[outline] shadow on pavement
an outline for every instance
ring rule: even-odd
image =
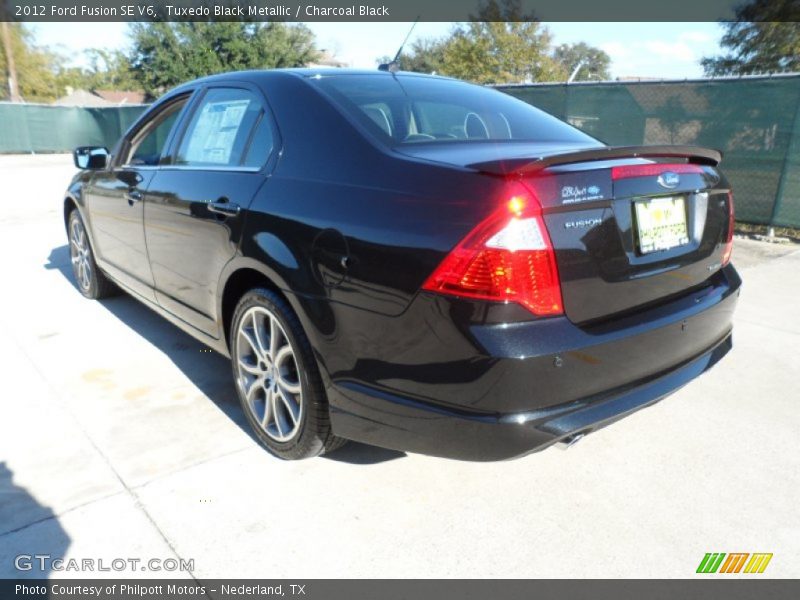
[[[48,507],[41,504],[24,488],[14,483],[12,471],[5,462],[0,462],[0,556],[2,560],[0,567],[0,578],[45,578],[51,571],[51,559],[62,559],[70,545],[70,539],[61,526],[54,512]],[[43,561],[33,556],[46,554],[49,558]]]
[[[232,378],[230,361],[179,329],[138,301],[124,293],[119,296],[98,302],[102,306],[166,355],[192,382],[201,392],[213,401],[222,412],[254,440],[258,441],[252,432],[241,409]],[[374,464],[405,456],[404,453],[357,443],[351,443],[327,456],[332,460],[363,465]],[[68,246],[64,244],[51,250],[44,268],[59,271],[79,293],[73,278]]]
[[[323,458],[339,462],[361,465],[365,465],[376,464],[396,459],[405,457],[406,453],[404,452],[372,446],[365,444],[351,441],[343,447],[329,454],[325,454]]]

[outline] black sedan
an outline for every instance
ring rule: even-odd
[[[90,299],[124,290],[190,334],[231,359],[236,388],[248,420],[264,445],[281,458],[319,456],[350,439],[385,447],[463,459],[488,460],[516,457],[557,443],[566,444],[661,399],[710,368],[731,349],[731,321],[741,282],[732,264],[733,200],[715,150],[681,146],[610,147],[537,109],[500,92],[450,79],[393,72],[285,70],[223,74],[188,83],[164,95],[134,124],[114,148],[81,147],[73,155],[80,170],[65,193],[64,214],[78,289]]]

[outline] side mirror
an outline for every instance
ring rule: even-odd
[[[86,169],[93,170],[102,169],[107,166],[109,156],[109,152],[106,147],[92,146],[83,146],[76,148],[73,152],[73,160],[76,167],[80,169]]]

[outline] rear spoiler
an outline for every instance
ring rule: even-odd
[[[466,165],[475,170],[497,175],[520,174],[532,174],[552,166],[624,158],[681,158],[690,163],[713,166],[718,165],[722,158],[721,152],[703,147],[669,145],[601,147],[535,157],[502,159]]]

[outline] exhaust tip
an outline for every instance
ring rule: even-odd
[[[586,433],[578,433],[565,437],[554,444],[559,449],[563,451],[567,450],[578,442],[585,437]]]

